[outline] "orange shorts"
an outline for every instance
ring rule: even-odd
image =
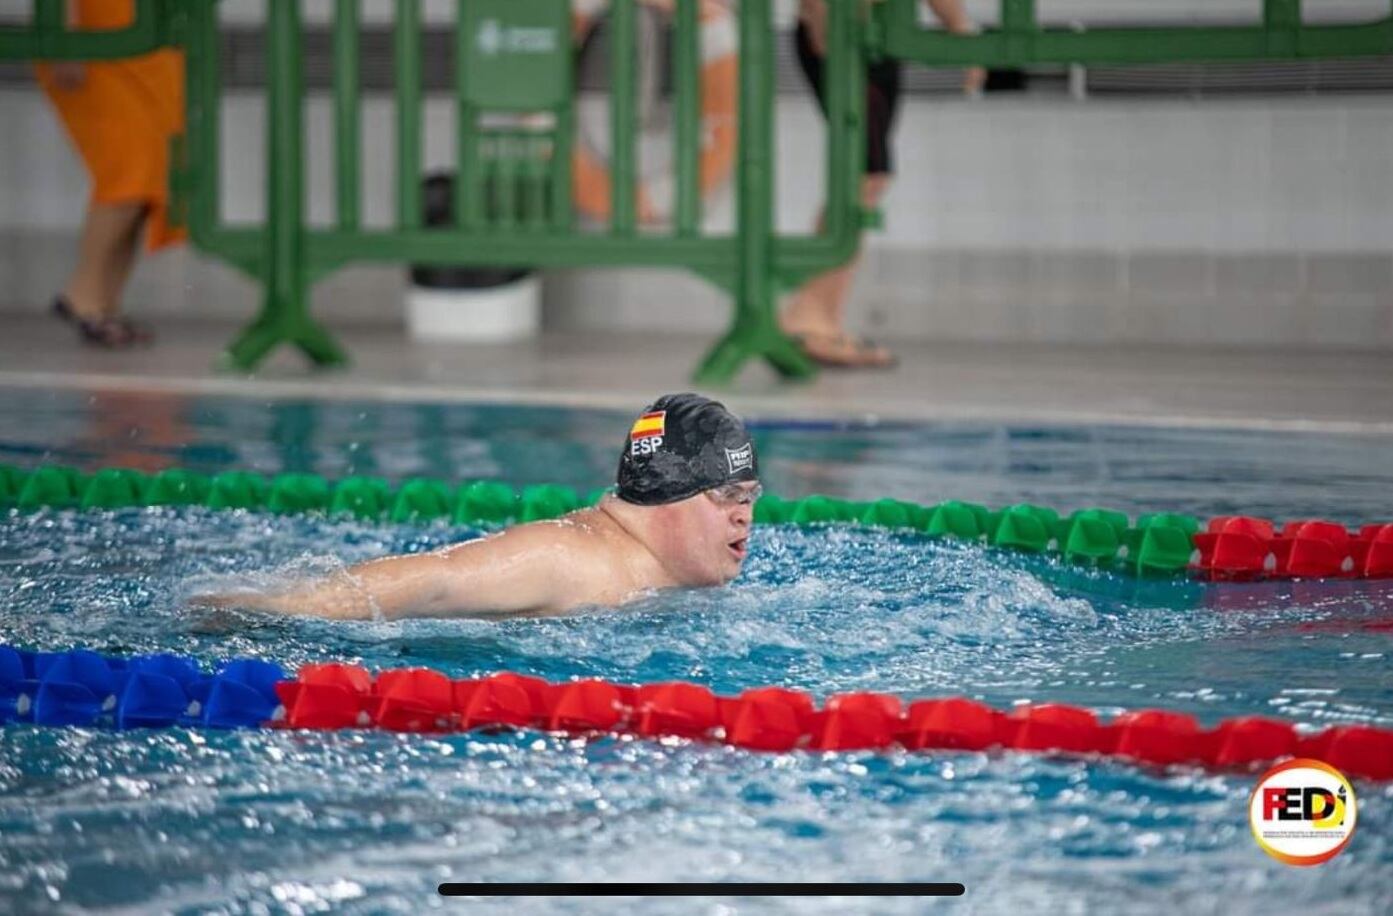
[[[163,49],[134,58],[83,62],[84,77],[80,85],[70,90],[58,87],[49,64],[36,64],[37,78],[59,114],[92,179],[91,202],[98,204],[142,203],[150,207],[146,241],[152,250],[182,239],[185,233],[168,225],[170,141],[184,129],[184,63],[182,51]],[[87,2],[77,4],[77,26],[83,28],[116,28],[130,22],[129,5]],[[127,5],[124,17],[111,15]]]

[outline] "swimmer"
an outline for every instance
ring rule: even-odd
[[[618,605],[659,588],[719,586],[738,576],[746,556],[754,503],[761,492],[754,446],[742,422],[719,403],[689,392],[660,397],[637,418],[623,444],[615,490],[594,507],[578,510],[559,519],[519,525],[495,534],[427,553],[387,557],[358,564],[337,575],[270,593],[237,593],[198,597],[193,604],[340,619],[396,619],[406,617],[478,617],[553,616],[584,605]]]

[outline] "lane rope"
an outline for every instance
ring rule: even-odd
[[[1265,717],[1228,718],[1207,729],[1187,714],[1153,708],[1125,712],[1105,722],[1089,709],[1058,703],[1034,704],[1003,712],[962,696],[905,702],[890,693],[858,692],[832,695],[819,707],[809,693],[781,687],[761,687],[724,697],[697,683],[673,682],[628,685],[593,678],[557,683],[513,672],[456,680],[428,668],[390,669],[374,674],[358,665],[331,663],[303,665],[292,679],[274,662],[237,658],[206,674],[192,658],[163,654],[114,659],[86,650],[36,653],[0,645],[0,723],[126,728],[195,727],[217,728],[262,727],[315,730],[374,729],[419,733],[442,733],[495,728],[529,728],[574,735],[619,734],[723,743],[753,751],[1015,751],[1117,758],[1148,766],[1197,766],[1214,770],[1255,770],[1288,756],[1321,759],[1350,776],[1374,780],[1393,780],[1393,729],[1341,724],[1310,732],[1291,722]]]

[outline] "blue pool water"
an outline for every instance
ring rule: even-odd
[[[1359,783],[1359,829],[1345,853],[1316,870],[1282,867],[1256,848],[1245,821],[1252,777],[1007,754],[756,754],[682,742],[565,739],[533,732],[426,737],[385,734],[0,728],[0,913],[104,907],[192,912],[411,912],[453,904],[433,896],[440,880],[956,880],[969,894],[942,907],[963,912],[1234,912],[1383,913],[1393,895],[1393,788]],[[44,650],[82,645],[109,653],[184,652],[210,665],[227,656],[431,666],[458,678],[506,668],[556,679],[591,675],[626,681],[686,678],[725,692],[774,683],[813,691],[886,690],[907,697],[964,694],[1004,708],[1024,699],[1081,703],[1105,713],[1154,706],[1192,713],[1206,722],[1237,714],[1281,715],[1311,724],[1361,722],[1393,727],[1393,648],[1385,625],[1393,616],[1393,582],[1215,586],[1139,582],[964,545],[861,529],[758,529],[745,573],[729,589],[657,595],[625,609],[550,620],[339,623],[188,610],[183,599],[198,587],[303,574],[388,552],[427,549],[478,533],[444,524],[413,527],[189,509],[0,514],[0,641]],[[766,483],[777,493],[1043,503],[1054,507],[1331,517],[1352,524],[1393,518],[1393,439],[1153,429],[781,423],[765,417],[754,424]],[[313,471],[600,486],[610,478],[628,417],[614,413],[504,407],[273,403],[227,399],[0,392],[0,462]],[[652,912],[923,912],[923,901],[724,900],[645,903]],[[469,911],[612,912],[615,901],[477,901]]]

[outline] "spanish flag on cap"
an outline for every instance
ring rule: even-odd
[[[666,411],[652,411],[643,414],[637,419],[630,431],[630,441],[657,436],[664,436]]]

